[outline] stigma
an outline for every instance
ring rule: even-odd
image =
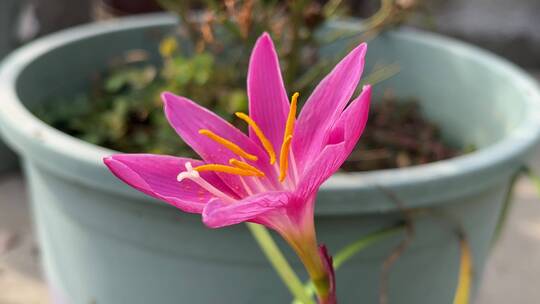
[[[230,196],[224,193],[209,183],[203,178],[200,176],[199,171],[195,170],[198,168],[193,168],[191,162],[185,162],[185,171],[180,172],[177,176],[178,183],[188,179],[195,183],[199,186],[213,195],[222,199],[226,202],[231,203],[235,202],[236,200]]]

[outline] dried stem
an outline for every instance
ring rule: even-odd
[[[383,263],[380,277],[379,302],[381,304],[388,304],[388,287],[389,275],[391,268],[394,264],[403,254],[409,246],[414,237],[414,224],[412,214],[412,210],[406,208],[404,202],[400,199],[393,192],[378,185],[377,188],[387,196],[388,196],[402,214],[404,218],[405,228],[405,237],[392,251],[387,257]]]
[[[302,15],[308,1],[304,0],[297,1],[289,1],[289,9],[291,10],[290,27],[291,34],[290,48],[286,55],[286,62],[288,63],[286,67],[285,78],[286,84],[291,84],[295,80],[300,64],[300,58],[301,54],[300,49],[301,48],[300,33],[302,22]]]

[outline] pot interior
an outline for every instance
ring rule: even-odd
[[[398,97],[414,97],[420,102],[425,115],[440,125],[445,141],[457,147],[463,147],[471,145],[479,149],[486,147],[504,138],[520,121],[524,115],[524,104],[518,88],[512,85],[508,75],[493,69],[488,60],[483,60],[478,56],[474,56],[460,44],[449,43],[442,39],[423,39],[423,34],[413,33],[393,32],[382,35],[369,43],[368,53],[364,75],[369,74],[378,66],[386,64],[398,64],[400,70],[398,74],[374,86],[375,98],[390,90]],[[17,80],[16,89],[20,99],[29,109],[55,98],[73,96],[77,93],[88,89],[101,70],[129,50],[138,49],[148,51],[154,60],[158,60],[157,47],[161,38],[170,30],[171,26],[166,24],[143,29],[136,28],[104,33],[63,44],[49,52],[45,53],[25,67]],[[344,39],[333,43],[322,50],[323,55],[339,51],[348,45],[351,40]],[[330,31],[336,30],[331,26]]]
[[[473,55],[460,44],[453,44],[446,41],[426,40],[420,34],[411,32],[409,36],[396,33],[389,33],[369,42],[364,75],[385,64],[397,63],[399,67],[398,74],[374,86],[375,100],[379,100],[381,95],[389,91],[401,97],[413,97],[419,101],[425,116],[440,125],[444,140],[458,147],[473,145],[478,149],[486,147],[503,139],[518,125],[525,115],[522,93],[512,82],[509,76],[493,68],[483,57]]]

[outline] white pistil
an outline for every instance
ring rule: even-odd
[[[185,167],[186,171],[184,171],[178,174],[177,179],[180,182],[184,180],[184,179],[188,179],[194,182],[204,189],[206,190],[215,196],[224,199],[226,202],[231,203],[235,202],[235,199],[224,193],[210,184],[200,176],[199,172],[193,169],[191,162],[186,162]]]
[[[293,185],[296,185],[298,181],[299,177],[298,169],[295,158],[294,153],[291,148],[290,155],[290,166],[292,170],[292,181]]]
[[[186,171],[184,171],[178,174],[177,179],[180,182],[185,179],[187,178],[192,180],[195,179],[200,178],[200,175],[198,171],[194,170],[193,169],[191,162],[187,162],[186,161],[185,166]]]

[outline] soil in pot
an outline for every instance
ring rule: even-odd
[[[282,63],[286,87],[301,94],[300,102],[305,101],[320,78],[327,73],[352,45],[339,50],[332,50],[331,55],[321,56],[321,48],[330,46],[348,33],[338,31],[317,38],[317,33],[324,30],[323,21],[344,13],[342,12],[327,13],[321,5],[313,4],[300,6],[287,7],[286,13],[277,17],[264,17],[273,6],[257,5],[253,6],[231,7],[213,12],[233,23],[221,26],[202,17],[195,19],[190,15],[183,16],[186,24],[182,31],[171,33],[159,45],[160,58],[141,50],[133,50],[112,59],[105,71],[98,71],[88,91],[77,96],[65,96],[61,99],[44,103],[45,107],[35,110],[35,114],[50,125],[66,133],[91,143],[122,152],[166,154],[196,157],[195,153],[183,143],[169,126],[163,114],[160,93],[167,90],[191,98],[227,119],[242,130],[246,125],[236,119],[234,112],[247,112],[248,102],[245,87],[249,53],[255,39],[262,30],[268,30],[278,38],[276,44]],[[362,140],[342,169],[348,171],[361,171],[403,167],[432,162],[453,157],[463,152],[462,147],[455,147],[442,140],[438,126],[424,117],[418,102],[414,98],[401,100],[389,95],[374,103],[369,123]],[[383,30],[367,26],[364,34]],[[293,26],[273,27],[277,21]],[[236,17],[229,20],[231,12],[238,12]],[[391,18],[384,23],[394,24]],[[168,7],[175,12],[179,7]],[[177,13],[181,15],[186,11],[181,9]]]
[[[91,91],[69,98],[65,98],[45,103],[44,107],[35,110],[36,114],[47,123],[63,132],[98,145],[123,152],[134,153],[156,153],[189,156],[193,157],[197,155],[185,144],[184,144],[169,126],[163,114],[159,93],[163,86],[159,78],[154,78],[157,68],[151,65],[135,68],[122,68],[106,75],[98,75]],[[446,159],[474,150],[473,146],[457,147],[443,140],[439,126],[424,116],[419,102],[414,98],[398,98],[389,92],[374,103],[370,112],[369,123],[359,143],[343,166],[343,171],[364,171],[405,167],[428,163]],[[235,120],[234,111],[246,111],[247,101],[243,91],[232,93],[233,98],[226,103],[222,101],[214,101],[210,103],[212,110],[217,112],[241,129],[246,127]]]

